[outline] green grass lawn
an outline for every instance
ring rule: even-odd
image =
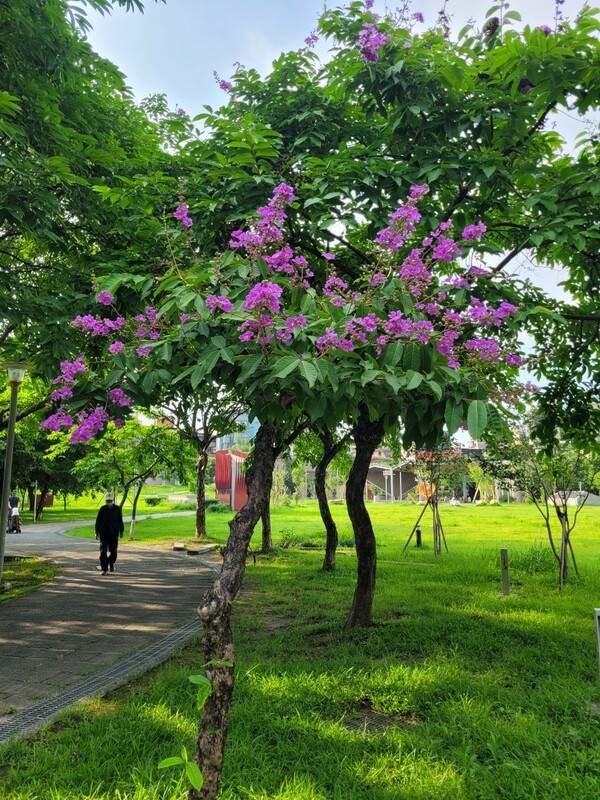
[[[0,603],[34,590],[53,579],[57,573],[57,568],[52,563],[35,558],[21,558],[23,559],[6,560],[4,568],[3,579],[11,585],[11,589],[6,592],[0,593]]]
[[[138,514],[161,513],[180,510],[184,508],[193,508],[185,498],[194,494],[186,486],[144,486],[138,505]],[[87,519],[94,519],[99,509],[104,503],[104,493],[98,493],[94,495],[84,495],[80,497],[69,497],[66,510],[61,497],[55,496],[53,506],[45,509],[40,522],[45,523],[71,521]],[[124,515],[131,515],[133,496],[131,492],[124,506]],[[23,524],[32,524],[32,513],[26,510],[23,515]],[[151,505],[146,502],[148,497],[161,497],[159,505]],[[167,500],[167,495],[181,495],[181,500]],[[213,496],[208,491],[208,497]]]
[[[354,587],[355,558],[340,554],[335,575],[320,572],[321,552],[282,549],[248,567],[244,591],[234,611],[238,667],[222,794],[222,800],[576,800],[596,800],[600,795],[600,720],[590,706],[600,701],[593,608],[600,605],[600,508],[585,509],[574,537],[582,574],[560,594],[536,513],[530,506],[442,508],[450,551],[436,560],[431,551],[431,533],[424,527],[426,549],[400,554],[416,507],[371,505],[380,544],[374,627],[350,632],[342,628]],[[198,648],[190,648],[179,657],[109,698],[82,706],[28,743],[14,743],[0,753],[2,800],[184,800],[184,782],[156,768],[159,759],[195,745],[194,691],[186,676],[199,670],[203,660]],[[315,507],[274,509],[272,523],[277,538],[287,531],[308,542],[320,537]],[[140,538],[150,543],[187,535],[190,521],[176,520],[140,523]],[[512,595],[500,598],[498,550],[507,545],[511,555]],[[375,710],[392,723],[383,732],[347,729]],[[209,515],[210,538],[221,542],[225,538],[227,515]],[[336,507],[342,540],[350,536],[342,507]]]

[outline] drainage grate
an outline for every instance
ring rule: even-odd
[[[194,618],[153,644],[146,647],[119,661],[115,664],[51,698],[47,699],[11,716],[8,720],[0,723],[0,744],[14,737],[24,737],[36,731],[72,705],[84,699],[102,695],[126,683],[135,676],[139,675],[160,664],[196,637],[201,632],[201,622]]]

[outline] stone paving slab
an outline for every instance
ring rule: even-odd
[[[94,541],[64,536],[65,527],[81,526],[81,521],[68,524],[32,525],[9,540],[10,551],[18,555],[38,555],[60,564],[61,575],[41,589],[0,604],[0,726],[12,718],[15,711],[21,711],[60,692],[71,691],[86,679],[149,647],[158,646],[164,638],[190,620],[204,593],[214,579],[214,568],[194,556],[173,552],[127,545],[120,548],[115,573],[103,576],[96,569],[98,562],[98,545]]]

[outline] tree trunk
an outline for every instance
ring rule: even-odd
[[[325,571],[334,571],[336,564],[336,552],[338,544],[338,534],[337,527],[331,513],[328,501],[326,489],[326,475],[327,467],[331,459],[324,456],[315,469],[315,491],[318,501],[319,509],[326,533],[326,541],[325,554],[322,569]]]
[[[137,507],[138,502],[144,483],[143,481],[140,481],[136,489],[134,496],[130,526],[129,535],[129,540],[133,540],[135,536],[136,519]]]
[[[127,483],[123,488],[123,494],[121,499],[118,505],[123,510],[125,502],[126,502],[131,487],[131,483]],[[116,493],[114,493],[114,497],[116,498]]]
[[[559,589],[568,581],[568,564],[569,528],[567,518],[565,511],[556,508],[556,512],[561,525],[561,542],[559,568]]]
[[[40,519],[43,513],[45,501],[47,497],[49,488],[45,486],[40,489],[40,498],[36,505],[35,514],[35,519],[36,521]]]
[[[32,514],[35,510],[35,494],[34,487],[30,486],[27,488],[28,502],[29,506],[29,510]]]
[[[270,499],[270,491],[265,500],[261,515],[262,529],[262,546],[261,548],[263,553],[268,553],[273,549],[270,506],[271,506]]]
[[[372,456],[384,433],[383,419],[379,419],[374,422],[370,420],[366,407],[361,406],[359,418],[353,429],[356,452],[346,485],[346,503],[354,534],[358,562],[357,567],[357,581],[352,606],[345,627],[369,626],[372,619],[372,606],[375,589],[376,575],[376,542],[371,521],[364,500],[364,492]]]
[[[212,692],[203,709],[197,745],[196,759],[204,777],[204,784],[201,790],[189,789],[189,800],[216,800],[218,794],[234,679],[235,656],[231,628],[231,612],[233,603],[242,583],[250,538],[265,506],[265,499],[270,495],[275,457],[275,428],[268,423],[260,427],[255,438],[253,462],[247,473],[248,501],[230,523],[230,533],[223,555],[223,563],[220,574],[204,597],[198,612],[204,626],[204,652],[207,665],[206,673],[212,685]]]
[[[198,443],[198,455],[196,463],[196,500],[197,504],[196,513],[196,530],[195,535],[198,540],[206,536],[206,506],[205,483],[206,470],[208,462],[208,456],[203,444]]]

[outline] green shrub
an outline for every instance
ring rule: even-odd
[[[163,501],[164,498],[163,498],[159,496],[149,496],[145,498],[145,501],[146,505],[153,507],[160,505]]]
[[[230,506],[217,501],[212,503],[206,507],[207,512],[212,513],[230,513],[231,511]]]
[[[556,561],[549,545],[538,543],[524,549],[509,550],[509,564],[512,569],[526,573],[531,575],[535,574],[551,572],[555,569]]]

